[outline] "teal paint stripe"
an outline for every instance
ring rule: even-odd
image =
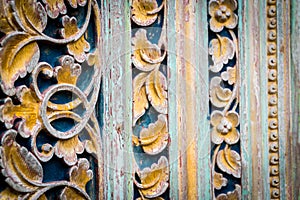
[[[289,83],[289,72],[289,63],[287,63],[286,57],[289,53],[287,52],[290,50],[285,48],[285,52],[281,52],[281,47],[287,47],[286,42],[288,42],[286,38],[287,38],[286,34],[289,34],[289,26],[288,19],[289,15],[286,15],[287,9],[287,5],[286,1],[281,0],[277,0],[277,44],[277,55],[278,61],[277,66],[278,70],[277,74],[278,78],[278,115],[279,149],[279,160],[280,182],[280,195],[283,200],[286,196],[286,191],[285,189],[286,185],[286,180],[285,180],[287,160],[286,157],[286,148],[287,136],[289,133],[288,127],[289,125],[287,124],[289,116],[289,110],[287,110],[288,104],[286,95],[289,95],[289,88],[290,90]],[[292,183],[287,183],[288,184]]]
[[[250,130],[251,126],[251,122],[250,115],[251,110],[249,109],[251,92],[249,88],[251,84],[250,82],[251,74],[250,68],[251,68],[250,56],[249,58],[250,53],[249,51],[250,41],[249,40],[251,31],[250,30],[249,23],[243,23],[250,17],[248,12],[249,8],[249,1],[240,0],[238,4],[238,12],[239,20],[238,25],[239,43],[239,47],[240,75],[240,81],[241,85],[240,90],[240,123],[241,139],[240,137],[241,144],[242,168],[242,175],[241,180],[242,192],[241,190],[242,199],[251,199],[251,192],[253,180],[252,179],[252,168],[251,164],[252,158],[252,135]]]
[[[124,130],[125,138],[125,151],[123,157],[125,164],[125,179],[124,186],[127,190],[125,196],[124,194],[124,199],[133,199],[134,194],[133,181],[133,162],[128,162],[128,159],[133,160],[132,136],[132,101],[133,103],[132,96],[133,92],[132,91],[132,77],[131,56],[131,51],[127,54],[125,62],[125,67],[124,76],[125,78],[124,83],[126,92],[125,95],[125,111],[124,115],[125,126]],[[126,38],[128,42],[125,44],[124,48],[128,50],[129,49],[131,50],[131,21],[130,16],[131,9],[130,11],[131,6],[129,1],[126,1],[125,6],[125,32]]]
[[[167,1],[167,41],[168,57],[167,59],[169,72],[168,75],[168,103],[169,107],[168,109],[169,131],[171,140],[169,148],[169,153],[170,175],[170,198],[175,200],[179,198],[179,188],[178,181],[179,183],[178,174],[178,162],[179,154],[177,128],[177,98],[176,93],[177,95],[176,81],[177,77],[176,56],[176,35],[175,24],[176,20],[175,19],[175,15],[176,1]]]
[[[103,44],[102,51],[102,62],[101,62],[104,68],[103,71],[102,85],[103,89],[104,101],[104,112],[103,116],[104,120],[103,135],[102,134],[103,144],[103,156],[104,180],[103,184],[104,190],[104,198],[109,200],[108,195],[108,190],[109,192],[111,187],[110,182],[110,178],[109,167],[107,164],[109,161],[109,154],[106,153],[106,151],[109,147],[108,137],[109,133],[108,121],[109,117],[109,95],[107,95],[110,90],[109,87],[109,79],[108,66],[106,66],[107,61],[107,57],[109,54],[110,49],[108,41],[109,35],[109,2],[103,0],[101,8],[102,14],[102,30],[103,36],[102,40]]]
[[[260,72],[260,91],[261,96],[260,100],[261,108],[261,126],[262,144],[261,148],[262,154],[262,164],[261,168],[262,172],[262,184],[263,198],[270,199],[270,188],[269,173],[270,175],[269,168],[269,137],[268,132],[269,134],[268,113],[269,108],[268,103],[268,77],[267,44],[267,23],[266,16],[267,16],[266,12],[267,0],[259,1],[259,2],[259,18],[260,38],[260,67],[261,65]]]
[[[198,119],[195,123],[196,129],[199,135],[197,138],[198,160],[198,199],[212,199],[211,182],[211,175],[210,156],[211,146],[208,144],[211,144],[210,130],[209,111],[209,72],[208,68],[209,64],[208,59],[208,40],[207,5],[207,1],[197,1],[195,6],[196,10],[195,14],[196,16],[195,32],[196,42],[195,51],[196,56],[195,60],[197,71],[200,71],[195,76],[196,88],[197,94],[196,92],[197,107],[196,111],[197,115],[196,119]]]
[[[291,0],[291,13],[290,17],[291,23],[291,53],[290,62],[291,60],[290,66],[291,72],[290,70],[291,78],[291,109],[293,112],[291,116],[292,124],[291,130],[293,139],[289,138],[290,142],[292,146],[290,154],[291,154],[291,166],[290,166],[292,186],[290,193],[293,194],[294,199],[300,199],[299,189],[297,186],[297,166],[299,162],[296,158],[299,158],[296,153],[297,143],[300,143],[300,111],[300,59],[298,53],[300,50],[300,40],[299,36],[300,32],[300,12],[299,14],[300,6],[300,2],[297,0]]]

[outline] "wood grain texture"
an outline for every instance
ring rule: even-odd
[[[132,145],[131,138],[132,130],[131,126],[132,122],[132,105],[131,72],[130,49],[131,45],[130,20],[130,6],[128,1],[118,0],[112,1],[104,1],[102,13],[105,35],[103,49],[103,56],[105,68],[103,82],[104,106],[104,125],[103,130],[104,156],[105,190],[104,189],[105,199],[132,199],[133,195],[132,162],[127,162],[132,159]]]

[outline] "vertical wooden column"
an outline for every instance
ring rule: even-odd
[[[103,47],[103,66],[105,66],[102,83],[104,98],[104,123],[103,132],[104,154],[104,161],[105,187],[104,189],[105,199],[133,199],[132,164],[132,144],[131,140],[132,110],[132,98],[131,61],[130,62],[131,55],[130,50],[131,45],[130,20],[130,6],[128,1],[118,0],[108,1],[103,1],[102,15],[104,26],[104,30],[105,39]]]
[[[170,148],[170,199],[208,199],[211,197],[210,192],[210,144],[208,112],[209,104],[208,81],[208,72],[207,68],[208,64],[207,43],[207,11],[206,2],[200,1],[168,1],[168,15],[167,32],[169,57],[168,58],[168,64],[170,72],[169,79],[169,119],[170,135],[171,139]]]

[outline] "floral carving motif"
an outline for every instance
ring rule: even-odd
[[[91,199],[86,191],[86,185],[91,179],[93,175],[89,162],[86,158],[78,158],[76,154],[82,154],[86,149],[86,153],[80,157],[96,155],[97,160],[101,155],[99,144],[100,140],[98,136],[100,132],[94,111],[94,107],[98,98],[101,71],[99,59],[99,47],[100,27],[99,8],[96,0],[68,0],[69,5],[75,10],[79,6],[85,7],[73,13],[80,15],[70,17],[66,15],[67,9],[66,1],[54,0],[44,0],[40,2],[36,0],[12,0],[8,2],[0,0],[0,27],[1,35],[0,58],[0,70],[2,91],[6,96],[5,101],[0,104],[0,120],[6,125],[1,136],[0,157],[1,173],[6,179],[6,183],[1,184],[5,189],[0,191],[0,198],[11,199],[47,199],[48,195],[44,194],[55,188],[66,188],[62,191],[58,189],[61,198],[74,199]],[[48,179],[46,168],[54,155],[67,164],[69,172],[69,180],[55,180],[44,183],[43,179]],[[63,29],[52,27],[55,33],[60,32],[63,37],[56,38],[56,34],[51,33],[47,28],[48,19],[47,15]],[[87,73],[81,70],[87,66],[92,74],[91,79],[84,81],[79,81],[81,73]],[[90,29],[95,30],[95,35],[90,36],[89,41],[95,44],[93,53],[84,36]],[[90,15],[94,15],[94,23],[89,26]],[[81,28],[77,26],[77,19],[80,24]],[[58,48],[53,50],[52,45]],[[54,52],[59,49],[64,50]]]
[[[240,179],[241,175],[241,157],[238,150],[240,146],[238,142],[240,138],[239,127],[239,115],[238,111],[239,99],[238,93],[239,85],[238,75],[239,71],[238,41],[234,30],[237,26],[238,18],[234,11],[237,9],[237,0],[210,0],[208,4],[210,20],[209,19],[210,30],[217,36],[209,41],[209,53],[213,64],[209,66],[211,76],[210,85],[211,118],[211,141],[217,146],[213,149],[212,160],[212,169],[213,187],[221,192],[216,198],[214,191],[214,199],[240,199],[237,189],[229,192],[225,192],[231,183],[233,177],[236,179]],[[236,188],[240,188],[240,184],[236,184]],[[223,175],[223,172],[227,174],[226,179]],[[214,169],[216,164],[219,169]]]
[[[231,29],[235,28],[237,24],[238,19],[236,14],[234,12],[237,8],[237,4],[236,0],[211,0],[209,3],[209,14],[211,17],[210,21],[210,26],[211,30],[215,32],[219,32],[223,30],[224,27]]]
[[[157,155],[165,149],[169,141],[168,124],[167,114],[168,112],[168,106],[167,79],[165,74],[160,68],[162,63],[165,59],[167,52],[161,52],[162,46],[164,46],[165,36],[164,32],[165,26],[165,20],[164,20],[162,31],[158,44],[151,43],[147,37],[147,30],[141,28],[137,30],[132,38],[132,65],[137,68],[137,73],[133,78],[133,127],[140,127],[138,136],[132,135],[132,141],[135,146],[140,146],[145,153],[145,157],[149,157],[149,155]],[[161,156],[157,163],[152,164],[151,167],[147,167],[142,170],[135,171],[142,182],[134,181],[140,195],[139,199],[164,199],[159,196],[166,192],[168,187],[169,173],[168,160],[166,156]],[[158,8],[157,0],[132,0],[131,17],[132,21],[141,26],[148,26],[155,22],[160,14],[159,12],[165,4],[164,0]],[[139,118],[145,115],[148,115],[147,110],[156,110],[157,120],[142,127]],[[164,17],[166,20],[166,12],[164,12]],[[143,159],[139,162],[142,163]]]
[[[235,144],[239,139],[239,133],[237,129],[236,128],[239,124],[239,118],[237,113],[232,111],[229,112],[224,116],[222,112],[215,110],[211,115],[211,124],[213,125],[212,136],[212,141],[216,144],[220,144],[224,141],[228,144]]]

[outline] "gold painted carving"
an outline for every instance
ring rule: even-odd
[[[0,199],[45,199],[49,198],[70,199],[91,199],[89,192],[86,190],[86,186],[96,174],[91,169],[91,156],[96,157],[94,165],[99,165],[101,156],[100,145],[101,141],[99,136],[100,132],[94,109],[98,96],[101,71],[99,56],[100,20],[99,15],[100,11],[96,0],[45,0],[38,2],[34,0],[0,0],[0,29],[1,33],[0,64],[1,88],[6,97],[0,108],[0,119],[4,124],[6,129],[1,135],[0,160],[1,172],[5,179],[6,189],[0,192]],[[53,170],[44,167],[55,159],[59,159],[69,172],[65,180],[44,181],[45,172]],[[60,126],[53,124],[67,119],[74,122],[66,131]],[[56,189],[62,189],[56,197],[48,197],[46,193]],[[86,76],[87,69],[92,73],[90,80],[83,83],[82,76]],[[73,7],[70,10],[85,9],[84,15],[77,16],[78,12],[69,11],[69,6]],[[94,35],[88,37],[88,30],[91,26],[95,31]],[[52,138],[50,143],[39,139],[45,137]],[[56,20],[57,26],[49,25],[52,20]],[[20,144],[19,140],[26,141],[27,146]],[[71,98],[63,95],[62,93],[70,94]],[[89,22],[93,16],[93,23]],[[27,79],[26,83],[20,80]],[[49,45],[54,48],[50,50]],[[59,53],[50,54],[57,51]]]
[[[237,26],[238,18],[236,14],[237,4],[236,0],[210,0],[208,6],[210,19],[209,24],[212,35],[216,35],[209,41],[209,53],[213,63],[209,66],[211,79],[210,82],[210,101],[212,105],[210,118],[211,122],[211,141],[216,145],[213,149],[212,162],[212,176],[213,181],[212,188],[214,199],[241,199],[241,193],[240,180],[241,176],[241,157],[239,151],[240,148],[239,143],[240,136],[239,129],[239,115],[238,111],[239,99],[238,94],[239,86],[238,75],[239,71],[238,66],[238,43],[235,31]],[[235,190],[227,192],[224,188],[235,183]],[[222,191],[216,197],[215,190]]]
[[[266,11],[267,17],[267,60],[268,74],[268,110],[269,114],[268,119],[269,128],[268,126],[269,148],[269,162],[270,184],[271,199],[280,199],[280,191],[279,187],[280,183],[279,170],[279,145],[278,122],[278,109],[277,105],[278,101],[278,95],[277,68],[277,15],[276,0],[267,0],[267,7]]]
[[[147,29],[141,28],[137,29],[132,39],[132,63],[136,70],[136,74],[133,79],[133,129],[140,126],[142,122],[141,118],[145,116],[151,108],[157,112],[155,121],[148,124],[147,127],[142,126],[137,135],[132,135],[133,144],[142,148],[142,157],[135,158],[136,166],[136,173],[140,180],[140,182],[136,180],[134,182],[140,195],[139,199],[164,199],[159,196],[165,193],[169,185],[169,165],[167,157],[161,155],[157,163],[151,164],[151,167],[147,167],[139,170],[138,163],[142,163],[144,157],[158,155],[166,148],[169,141],[168,124],[168,120],[167,115],[168,111],[167,86],[167,80],[165,74],[160,70],[162,63],[165,59],[166,55],[166,51],[162,52],[161,50],[165,40],[165,36],[164,32],[165,26],[165,19],[158,44],[151,43],[147,36]],[[164,1],[159,8],[156,0],[133,0],[132,4],[131,17],[132,21],[138,25],[143,26],[150,26],[159,18],[158,13],[165,5]]]

